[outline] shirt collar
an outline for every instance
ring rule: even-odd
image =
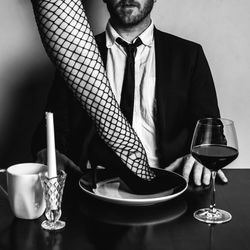
[[[154,25],[152,20],[151,23],[147,29],[145,30],[138,36],[141,40],[144,45],[147,46],[151,47],[153,43],[154,37],[153,39],[154,29]],[[113,46],[115,42],[118,37],[122,38],[118,33],[112,26],[110,23],[110,22],[107,23],[106,32],[106,44],[107,48],[109,48]],[[137,39],[136,37],[135,40]]]

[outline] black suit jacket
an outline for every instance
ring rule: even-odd
[[[155,117],[156,137],[160,166],[165,167],[177,158],[189,152],[190,145],[194,128],[197,120],[206,117],[215,117],[220,115],[217,100],[216,93],[210,69],[202,48],[199,44],[165,33],[155,29],[154,34],[156,58],[156,77],[155,98],[156,102],[155,111]],[[91,120],[68,88],[67,85],[57,73],[55,81],[49,96],[47,109],[54,112],[55,122],[56,147],[65,154],[82,167],[88,158],[88,149],[92,139],[95,134],[95,130]],[[35,135],[33,142],[33,153],[45,146],[45,142],[44,123]],[[106,63],[107,51],[104,32],[96,36],[96,40],[102,57]]]

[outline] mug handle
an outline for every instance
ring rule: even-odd
[[[6,190],[1,186],[1,185],[0,183],[0,189],[3,193],[6,198],[8,198],[8,194]],[[0,169],[0,173],[5,173],[8,171],[5,169]]]

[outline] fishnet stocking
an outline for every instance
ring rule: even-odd
[[[121,159],[128,168],[139,177],[145,180],[150,180],[154,179],[155,175],[148,165],[147,157],[144,149],[138,137],[124,117],[111,90],[97,46],[86,17],[84,9],[80,0],[33,0],[36,19],[44,46],[51,59],[60,71],[74,93],[95,123],[99,135],[105,142]]]

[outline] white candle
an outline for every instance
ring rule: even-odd
[[[56,177],[57,175],[56,160],[55,143],[54,128],[53,113],[49,112],[46,112],[46,118],[47,136],[47,157],[48,173],[48,177],[51,178]]]

